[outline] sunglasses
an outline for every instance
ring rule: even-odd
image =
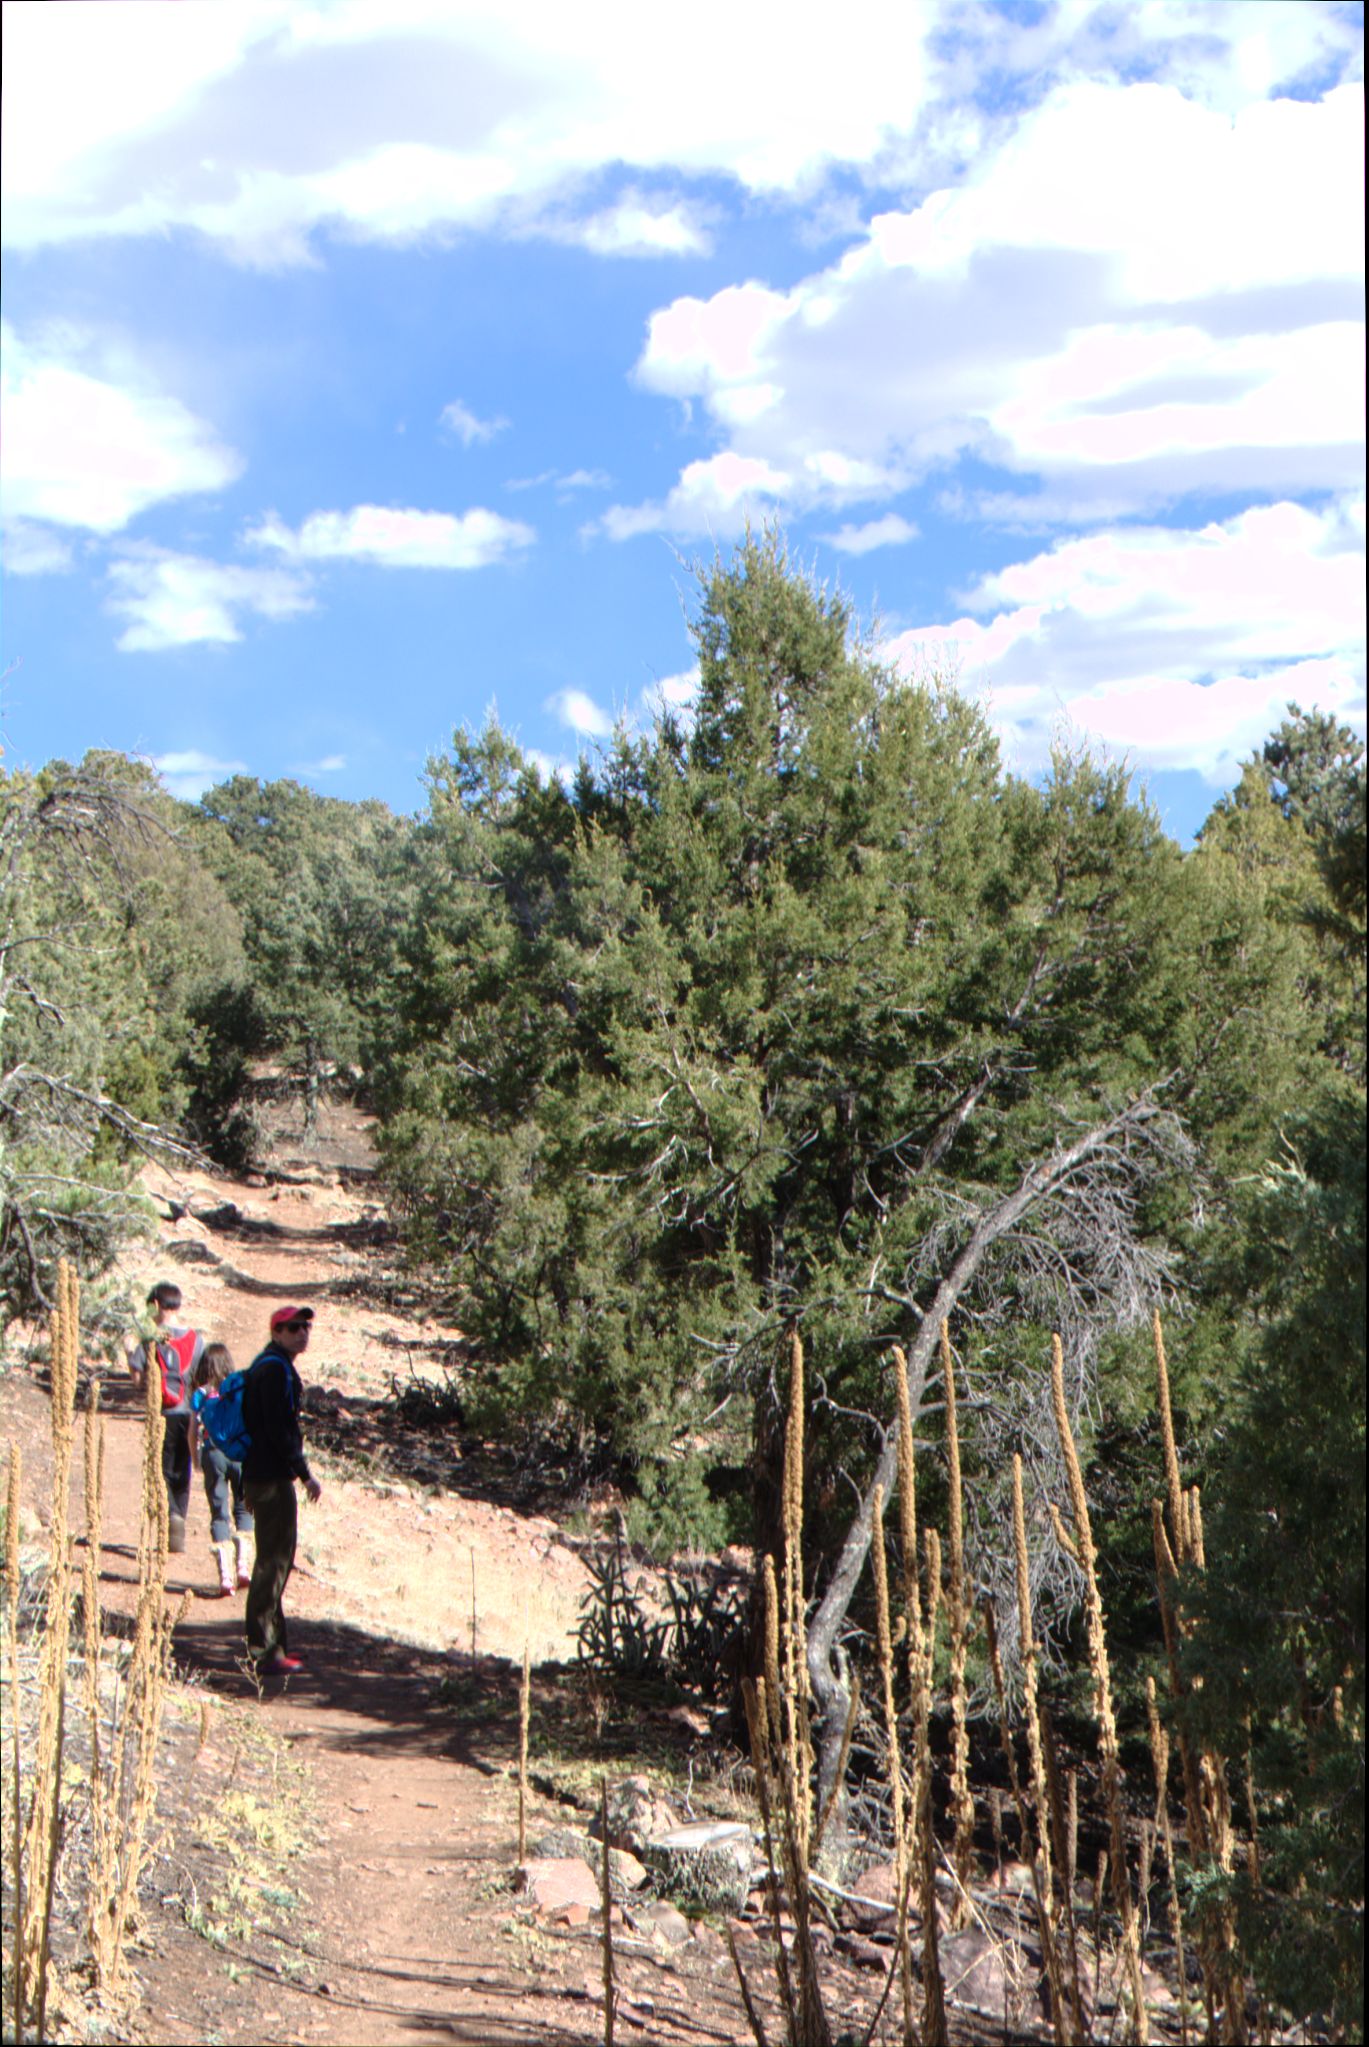
[[[288,1321],[276,1325],[278,1331],[285,1331],[296,1332],[309,1330],[312,1326],[312,1317]]]

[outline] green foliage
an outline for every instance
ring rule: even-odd
[[[232,970],[237,921],[210,879],[199,873],[175,833],[175,807],[143,766],[117,755],[91,753],[78,767],[53,761],[36,775],[0,773],[0,1188],[0,1299],[6,1317],[45,1307],[57,1257],[72,1256],[87,1277],[107,1271],[122,1241],[146,1220],[131,1184],[134,1160],[163,1142],[185,1103],[178,1063],[189,1009],[204,979]]]
[[[1179,1062],[1194,1030],[1193,973],[1174,933],[1190,919],[1182,859],[1118,770],[1061,755],[1044,790],[1006,778],[982,714],[954,692],[889,676],[857,637],[846,604],[794,572],[772,536],[700,572],[698,714],[689,732],[667,719],[648,741],[618,737],[597,774],[584,765],[573,789],[543,782],[504,733],[462,734],[431,770],[430,812],[415,841],[416,913],[403,936],[377,1086],[388,1171],[415,1248],[463,1287],[462,1320],[483,1363],[486,1419],[542,1427],[656,1486],[707,1413],[766,1387],[785,1327],[801,1320],[828,1397],[816,1454],[835,1470],[867,1455],[881,1354],[911,1330],[964,1217],[1009,1188],[1073,1120],[1090,1120]],[[975,1310],[1005,1322],[1097,1311],[1135,1282],[1127,1215],[1113,1202],[1106,1230],[1058,1211],[1024,1265],[1005,1253],[986,1274]]]
[[[405,906],[405,865],[409,827],[376,801],[354,803],[323,797],[290,780],[262,783],[240,774],[206,793],[190,819],[200,858],[228,894],[241,917],[253,1002],[221,1018],[220,1046],[245,1059],[269,1048],[313,1091],[327,1068],[354,1068],[364,1055],[371,1020],[385,1004],[393,971],[393,933]]]
[[[1209,1499],[1207,1573],[1185,1591],[1198,1621],[1189,1651],[1202,1688],[1193,1695],[1201,1729],[1218,1744],[1239,1750],[1247,1723],[1260,1810],[1261,1882],[1235,1884],[1244,1941],[1267,1995],[1301,2015],[1328,2010],[1350,2038],[1362,2028],[1364,1849],[1365,1354],[1365,1176],[1362,1093],[1337,1076],[1310,1103],[1255,1189],[1246,1253],[1250,1285],[1266,1319],[1258,1351],[1243,1375]]]
[[[739,1576],[710,1562],[676,1565],[662,1574],[661,1589],[668,1612],[648,1613],[638,1588],[629,1584],[626,1551],[621,1539],[605,1552],[585,1558],[591,1582],[581,1600],[581,1618],[576,1629],[577,1657],[616,1677],[673,1680],[715,1696],[735,1657],[736,1645],[746,1626],[747,1586]]]

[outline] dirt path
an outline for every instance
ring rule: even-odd
[[[228,1344],[240,1365],[260,1348],[272,1304],[304,1296],[316,1306],[315,1336],[305,1360],[310,1456],[326,1490],[318,1507],[301,1506],[300,1560],[287,1595],[292,1645],[306,1669],[259,1692],[243,1656],[242,1599],[216,1597],[203,1490],[193,1496],[186,1555],[169,1560],[168,1591],[189,1595],[174,1647],[190,1703],[179,1753],[199,1790],[240,1782],[245,1730],[277,1737],[271,1769],[302,1764],[301,1823],[312,1841],[302,1860],[275,1837],[282,1887],[296,1903],[266,1945],[243,1918],[238,1936],[211,1947],[188,1923],[233,1864],[192,1847],[200,1822],[183,1810],[161,1869],[167,1888],[136,1962],[145,1995],[127,2039],[220,2042],[580,2042],[604,2037],[599,1952],[594,1931],[534,1923],[509,1888],[516,1841],[516,1667],[528,1638],[544,1695],[558,1683],[553,1661],[569,1658],[585,1569],[550,1520],[485,1497],[447,1441],[408,1441],[400,1465],[377,1425],[382,1397],[410,1374],[441,1380],[442,1345],[454,1335],[335,1290],[359,1281],[366,1243],[382,1231],[363,1173],[366,1134],[358,1120],[332,1137],[353,1163],[340,1174],[318,1152],[280,1161],[299,1177],[280,1184],[155,1181],[169,1213],[159,1249],[139,1258],[139,1280],[175,1278],[185,1291],[187,1321]],[[739,2039],[722,1945],[714,1935],[678,1957],[649,1942],[625,1941],[620,2036],[700,2043]],[[106,1469],[102,1588],[112,1614],[132,1608],[143,1426],[131,1382],[106,1380]],[[34,1443],[27,1493],[42,1498],[41,1395],[28,1386]],[[529,1819],[533,1832],[566,1816],[542,1801]],[[15,1396],[8,1388],[4,1427],[15,1427]]]

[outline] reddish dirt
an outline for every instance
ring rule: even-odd
[[[576,1690],[581,1675],[567,1666],[585,1569],[550,1517],[490,1498],[488,1479],[442,1440],[407,1442],[383,1428],[392,1373],[441,1376],[442,1347],[456,1335],[368,1301],[360,1283],[383,1230],[365,1179],[365,1124],[339,1111],[322,1147],[277,1146],[277,1164],[294,1179],[268,1184],[150,1175],[150,1186],[173,1208],[236,1203],[240,1219],[229,1227],[178,1214],[129,1277],[179,1280],[191,1323],[228,1344],[241,1364],[260,1346],[272,1302],[304,1295],[317,1307],[316,1338],[301,1363],[307,1384],[338,1393],[310,1444],[324,1499],[301,1510],[301,1558],[287,1595],[292,1645],[306,1669],[258,1694],[243,1657],[241,1598],[214,1597],[204,1495],[193,1500],[187,1554],[170,1560],[168,1590],[190,1596],[174,1642],[181,1688],[170,1717],[161,1814],[171,1833],[144,1887],[138,2006],[117,2025],[120,2039],[159,2042],[580,2042],[604,2037],[599,1934],[535,1920],[511,1888],[516,1842],[517,1668],[526,1636],[536,1665],[535,1720],[582,1757],[586,1790],[605,1758],[610,1702]],[[704,1927],[680,1949],[620,1929],[618,2037],[694,2043],[751,2039],[719,1933]],[[106,1475],[101,1579],[110,1618],[130,1610],[136,1563],[142,1421],[132,1382],[105,1373]],[[262,1833],[288,1911],[267,1909],[257,1840],[257,1896],[212,1946],[190,1923],[235,1872],[232,1823],[213,1823],[232,1787],[266,1811],[283,1764],[295,1783],[291,1837]],[[0,1434],[25,1442],[25,1498],[40,1510],[46,1495],[46,1401],[34,1376],[14,1369],[0,1383]],[[529,1816],[529,1836],[576,1815],[538,1798]],[[81,1528],[79,1451],[73,1485],[73,1527]],[[269,1752],[249,1738],[258,1730],[280,1738]],[[751,1938],[752,1975],[764,1976]],[[358,1445],[371,1470],[356,1474]]]

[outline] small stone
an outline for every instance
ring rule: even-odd
[[[859,1932],[869,1932],[890,1925],[895,1914],[897,1902],[897,1870],[893,1861],[873,1865],[862,1873],[852,1886],[853,1898],[842,1901],[842,1916]]]
[[[573,1900],[557,1907],[545,1915],[551,1924],[563,1924],[570,1927],[586,1926],[590,1917],[590,1909],[588,1905],[578,1900]]]
[[[690,1939],[690,1923],[683,1913],[668,1901],[659,1900],[646,1908],[641,1917],[667,1945],[677,1946]]]
[[[646,1776],[634,1775],[621,1780],[609,1787],[607,1800],[608,1820],[608,1840],[612,1846],[639,1855],[649,1840],[676,1827],[676,1816],[668,1804],[656,1794]],[[598,1816],[590,1824],[590,1832],[597,1837],[601,1829]]]
[[[528,1896],[540,1913],[553,1913],[573,1903],[582,1904],[587,1912],[600,1903],[599,1886],[593,1873],[584,1862],[575,1857],[534,1859],[519,1866],[515,1888]]]
[[[856,1933],[845,1932],[836,1936],[835,1945],[839,1951],[860,1966],[880,1969],[887,1967],[890,1950],[875,1943]]]
[[[995,1940],[978,1927],[971,1927],[943,1939],[939,1945],[941,1971],[947,1997],[955,2002],[999,2018],[1026,1986],[1026,1958],[1020,1946],[1013,1940]]]

